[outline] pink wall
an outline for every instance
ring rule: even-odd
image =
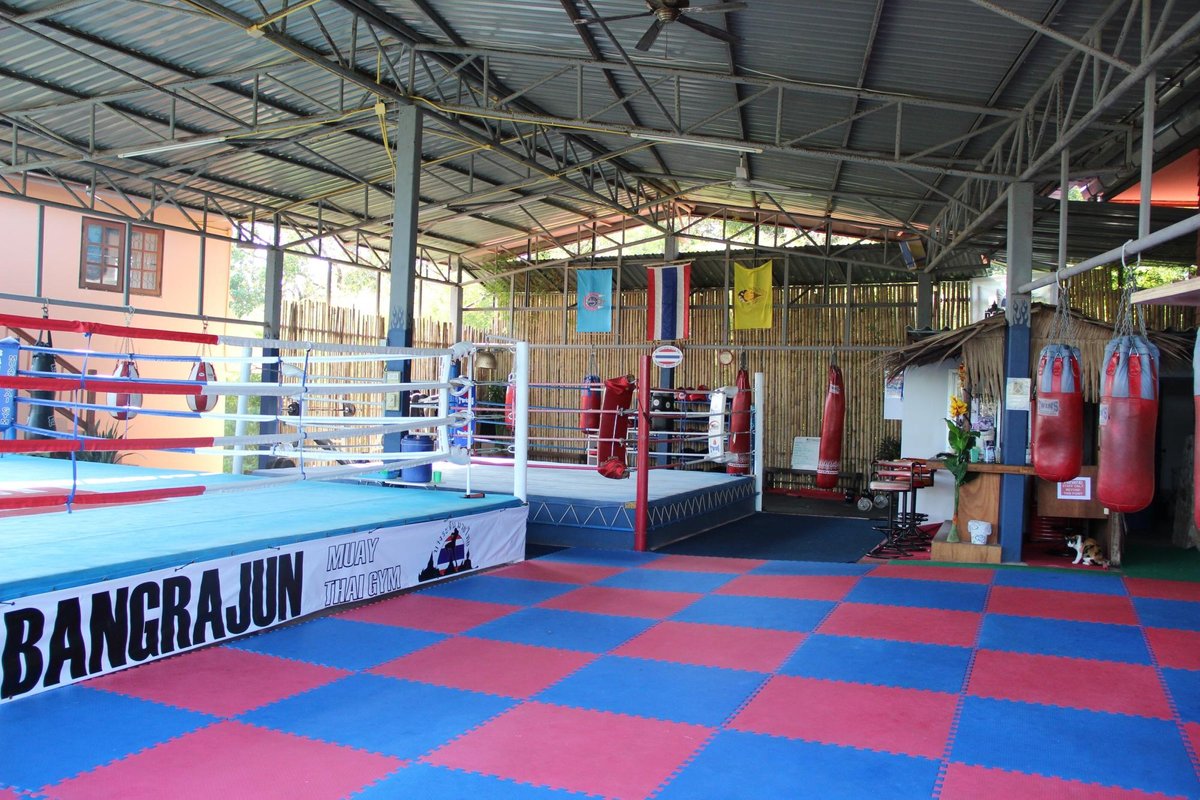
[[[115,306],[122,305],[121,293],[79,288],[82,219],[88,212],[45,208],[43,296],[52,300],[71,300]],[[167,230],[163,242],[162,297],[131,295],[130,302],[135,308],[197,314],[198,307],[200,236]],[[33,203],[0,196],[0,239],[4,244],[2,292],[34,296],[38,207]],[[203,419],[155,418],[142,413],[129,422],[118,423],[105,413],[98,414],[103,425],[116,424],[128,437],[221,436],[225,427],[221,421]],[[222,240],[206,239],[204,309],[208,316],[227,317],[230,245]],[[122,463],[145,466],[220,471],[223,466],[220,457],[146,452],[128,453]],[[124,313],[51,306],[50,315],[57,319],[77,319],[124,325]],[[133,315],[133,326],[199,332],[204,327],[200,321]],[[133,339],[134,353],[196,355],[197,345]],[[142,378],[186,379],[190,364],[140,362],[139,371]],[[41,308],[35,303],[0,299],[0,313],[40,316]],[[183,397],[145,395],[145,407],[188,410]],[[214,324],[208,326],[209,333],[249,336],[262,335],[257,327]],[[155,222],[192,228],[179,211],[168,208],[155,210]],[[74,201],[60,187],[44,186],[30,190],[46,200],[69,203]],[[54,334],[54,342],[57,347],[83,348],[82,335]],[[117,351],[122,343],[112,336],[93,340],[92,349]],[[106,200],[118,209],[128,209],[128,203],[116,196],[100,193],[97,208],[116,213],[99,201]],[[230,231],[222,218],[210,214],[208,232],[226,236]],[[237,380],[236,367],[217,364],[219,380]],[[101,373],[111,373],[115,363],[109,359],[91,366]],[[226,355],[220,347],[212,355]],[[223,398],[216,411],[224,411]],[[60,417],[56,420],[61,430],[64,420]],[[79,359],[70,359],[79,368]]]

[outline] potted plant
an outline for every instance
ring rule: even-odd
[[[948,438],[951,451],[949,458],[945,459],[944,466],[954,476],[954,507],[950,530],[946,541],[953,543],[960,541],[958,529],[958,518],[960,487],[969,479],[968,466],[970,462],[969,454],[978,436],[977,432],[971,430],[968,403],[956,396],[951,398],[950,407],[951,417],[946,419],[949,434]]]

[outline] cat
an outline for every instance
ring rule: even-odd
[[[1109,560],[1104,557],[1097,542],[1091,538],[1085,538],[1080,534],[1065,538],[1067,546],[1075,550],[1077,554],[1072,564],[1099,565],[1106,569],[1110,566]]]

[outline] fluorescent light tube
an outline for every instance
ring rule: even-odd
[[[184,139],[168,141],[118,153],[119,158],[130,158],[194,147],[221,143],[225,141],[227,137],[223,135],[196,139]]]
[[[631,138],[648,141],[663,143],[684,145],[703,148],[736,152],[762,154],[762,148],[734,143],[730,143],[653,134],[631,133]]]

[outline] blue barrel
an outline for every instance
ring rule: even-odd
[[[401,452],[432,452],[434,448],[434,437],[427,435],[406,435],[401,439],[400,446]],[[432,481],[432,463],[401,468],[401,481],[415,483],[428,483]]]

